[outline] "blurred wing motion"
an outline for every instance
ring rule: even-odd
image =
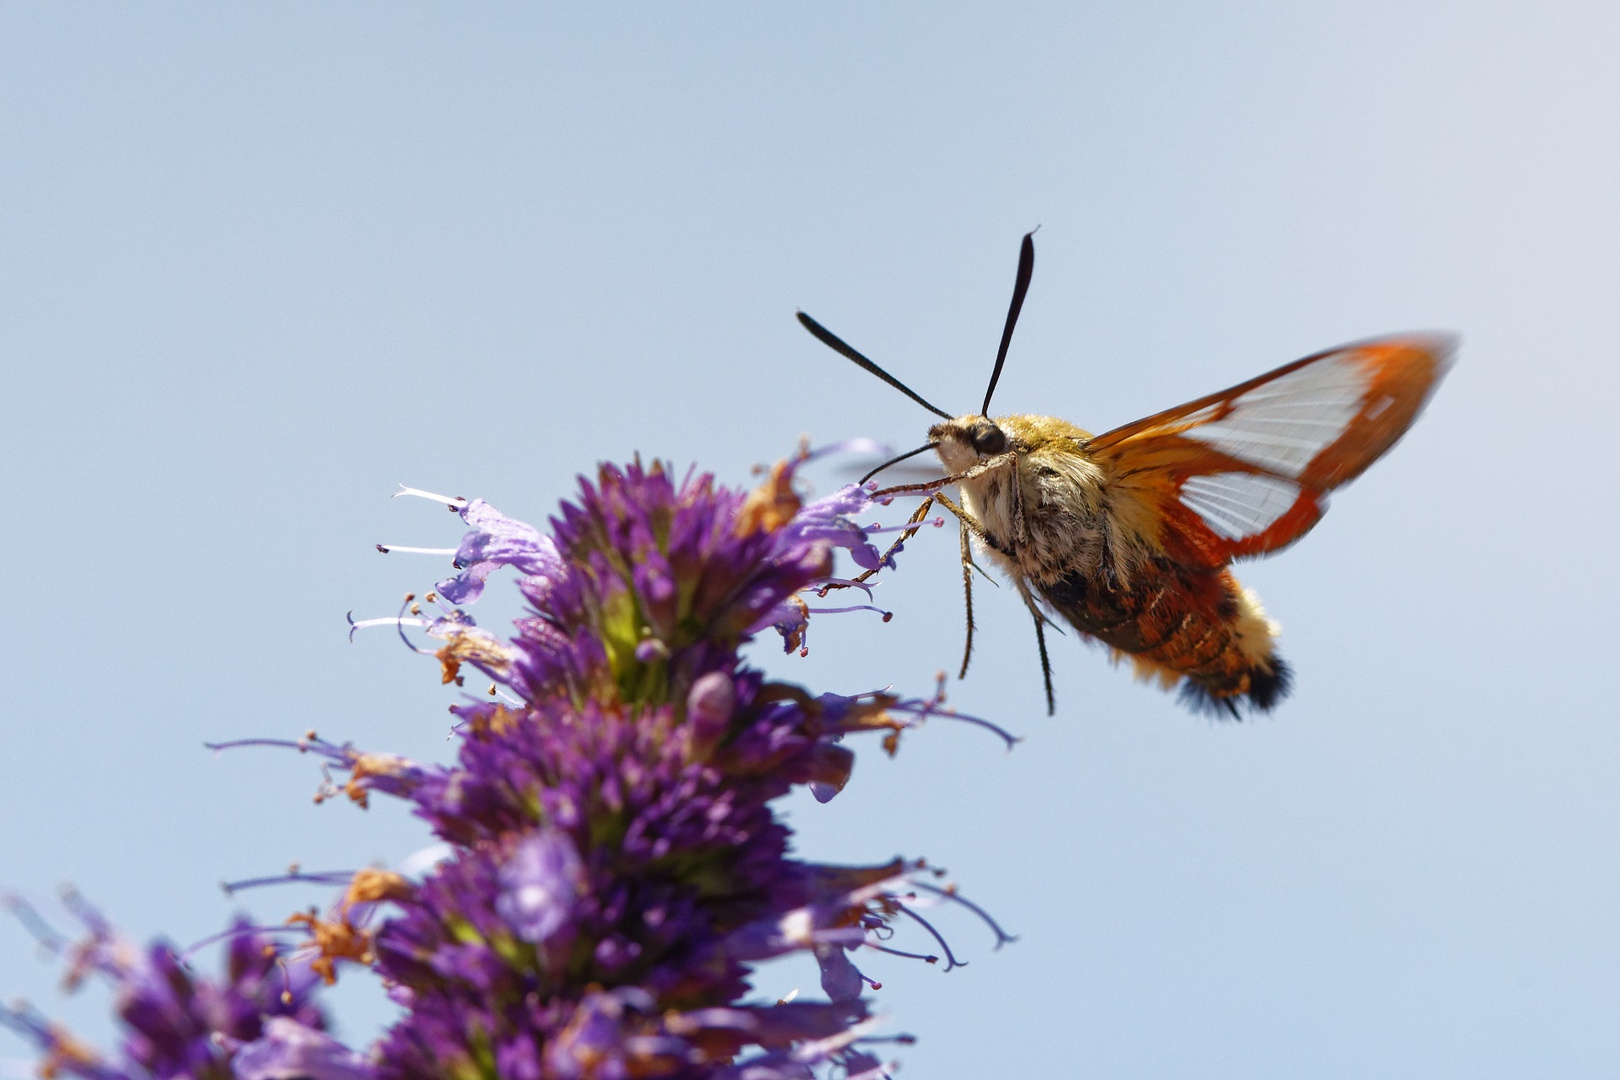
[[[946,476],[937,464],[904,462],[885,466],[884,460],[874,455],[870,455],[851,462],[840,464],[835,471],[848,482],[863,481],[879,474],[883,475],[885,484],[930,483]]]
[[[1141,534],[1157,540],[1167,556],[1185,565],[1215,568],[1231,560],[1280,550],[1310,531],[1325,510],[1327,493],[1356,477],[1401,437],[1417,416],[1449,364],[1455,340],[1440,335],[1412,335],[1353,344],[1299,360],[1231,388],[1097,436],[1084,447],[1105,470],[1112,509]]]

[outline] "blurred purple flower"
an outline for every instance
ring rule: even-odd
[[[0,1007],[0,1022],[29,1038],[44,1052],[42,1071],[102,1080],[146,1080],[150,1078],[190,1077],[199,1080],[229,1080],[234,1048],[261,1039],[270,1024],[284,1023],[314,1033],[325,1025],[325,1017],[309,1000],[316,980],[307,965],[289,964],[287,949],[241,920],[228,932],[223,977],[212,980],[195,975],[172,948],[159,942],[142,952],[115,933],[97,911],[73,894],[67,896],[68,909],[87,927],[87,936],[74,945],[49,928],[35,911],[14,900],[12,906],[48,948],[67,958],[70,989],[92,976],[110,983],[124,1035],[119,1058],[109,1060],[24,1006]]]
[[[375,1080],[375,1070],[357,1055],[323,1032],[286,1017],[277,1016],[267,1020],[261,1037],[239,1048],[232,1061],[237,1080]]]

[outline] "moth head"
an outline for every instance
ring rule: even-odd
[[[939,458],[949,472],[958,473],[1006,452],[1011,446],[1006,432],[998,423],[980,414],[969,414],[933,425],[929,431],[929,441],[934,444]]]

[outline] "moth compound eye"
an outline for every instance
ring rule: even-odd
[[[998,427],[992,424],[985,424],[976,428],[971,436],[974,449],[980,453],[992,455],[999,454],[1006,450],[1006,438],[1004,432]]]

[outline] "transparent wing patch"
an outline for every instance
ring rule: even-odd
[[[1280,550],[1304,535],[1321,518],[1327,493],[1356,477],[1400,438],[1414,420],[1449,365],[1455,342],[1442,335],[1407,335],[1358,343],[1316,354],[1224,390],[1109,431],[1084,444],[1109,476],[1111,495],[1133,520],[1155,523],[1146,530],[1170,557],[1191,565],[1210,566]]]
[[[1181,486],[1180,501],[1199,516],[1211,530],[1223,539],[1237,541],[1263,534],[1296,504],[1302,491],[1301,486],[1290,481],[1264,474],[1223,472],[1190,477]]]
[[[1373,374],[1352,352],[1324,358],[1258,386],[1232,400],[1220,418],[1193,424],[1181,431],[1182,437],[1199,441],[1230,456],[1287,477],[1298,478],[1317,455],[1335,442],[1363,409]]]

